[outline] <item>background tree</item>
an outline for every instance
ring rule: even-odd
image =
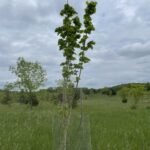
[[[106,87],[105,86],[102,90],[101,88],[101,92],[104,96],[105,95],[111,96],[112,94],[112,90],[110,88]]]
[[[145,86],[146,90],[149,91],[150,91],[150,83],[146,83]]]
[[[46,72],[38,62],[32,63],[34,62],[26,61],[24,58],[20,57],[19,59],[18,57],[17,65],[14,67],[11,66],[10,69],[11,72],[17,76],[17,81],[14,82],[15,87],[17,87],[21,90],[23,90],[27,93],[28,93],[29,100],[28,101],[32,108],[33,105],[37,105],[38,104],[35,93],[34,93],[39,87],[43,85],[43,84],[46,80]]]
[[[126,87],[122,87],[119,91],[118,94],[121,98],[123,103],[127,103],[129,94],[129,91],[130,89]]]
[[[132,108],[135,109],[136,109],[138,104],[140,100],[143,96],[145,91],[145,87],[141,85],[132,85],[131,89],[130,90],[130,95],[131,95],[133,99],[133,103]]]

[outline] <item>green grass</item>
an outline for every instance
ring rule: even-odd
[[[90,117],[91,127],[91,133],[93,150],[150,150],[150,110],[149,110],[145,108],[145,104],[141,103],[137,109],[135,110],[130,109],[131,103],[125,104],[121,103],[118,97],[114,97],[110,98],[106,97],[100,98],[99,96],[95,96],[92,101],[87,101],[85,105],[86,105],[86,112],[89,113]]]
[[[40,106],[31,110],[29,108],[17,105],[14,105],[10,107],[6,106],[0,106],[0,150],[46,150],[51,149],[52,145],[52,141],[51,118],[51,108],[49,107],[45,107],[48,105],[42,106]]]
[[[88,98],[84,103],[84,113],[89,116],[90,122],[90,133],[92,146],[92,150],[150,150],[150,109],[146,109],[146,103],[140,103],[137,109],[133,110],[131,108],[131,102],[123,104],[118,97],[111,97],[96,95]],[[53,105],[47,102],[41,102],[39,106],[30,111],[29,107],[17,104],[12,104],[12,106],[6,106],[0,105],[0,150],[51,150],[54,142],[52,136],[52,119],[53,113],[56,109]],[[75,112],[79,112],[79,108],[73,111]]]

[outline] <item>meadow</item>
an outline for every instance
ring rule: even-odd
[[[125,104],[121,102],[120,97],[116,96],[103,96],[99,94],[91,95],[84,102],[84,113],[88,116],[90,124],[90,130],[89,134],[91,142],[91,149],[94,150],[150,150],[150,109],[146,108],[148,104],[147,103],[148,97],[144,98],[144,100],[140,102],[137,109],[131,109],[132,100]],[[0,150],[53,150],[53,145],[55,142],[53,138],[53,120],[54,114],[57,110],[57,106],[49,102],[44,101],[43,103],[41,100],[39,106],[35,107],[31,110],[30,110],[29,106],[16,103],[11,104],[10,106],[0,105]],[[80,111],[79,107],[72,111],[76,113]],[[73,146],[76,147],[76,145]]]

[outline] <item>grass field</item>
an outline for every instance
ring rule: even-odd
[[[141,103],[137,109],[133,110],[130,107],[132,103],[123,104],[118,97],[110,97],[104,96],[97,95],[91,96],[84,102],[84,113],[89,116],[90,124],[90,133],[92,148],[92,150],[150,150],[150,109],[146,109],[146,104]],[[39,106],[34,108],[33,110],[30,110],[29,107],[17,104],[13,104],[10,106],[6,106],[0,105],[0,150],[51,150],[54,142],[52,136],[52,116],[56,109],[55,106],[47,102],[41,102]],[[73,111],[78,113],[79,108]]]

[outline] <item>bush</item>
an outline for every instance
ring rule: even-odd
[[[50,99],[55,105],[59,105],[57,104],[62,103],[63,99],[63,94],[58,92],[57,93],[53,93],[50,95]]]
[[[106,87],[102,89],[101,88],[101,92],[104,96],[105,95],[111,96],[112,94],[112,90]]]
[[[31,93],[33,94],[30,94],[28,102],[31,106],[37,106],[39,103],[37,97],[35,93]]]
[[[4,91],[4,96],[1,102],[1,104],[6,104],[4,105],[10,104],[10,102],[12,99],[10,95],[10,91],[6,89]]]
[[[146,106],[146,109],[150,109],[150,106]]]
[[[112,96],[117,95],[117,93],[115,89],[113,88],[109,89],[111,90],[111,94]]]
[[[150,83],[146,83],[145,85],[145,89],[148,91],[150,91]]]
[[[30,93],[29,95],[25,95],[29,93],[26,93],[22,90],[21,90],[19,99],[19,103],[24,104],[30,104],[32,106],[37,106],[39,103],[37,97],[35,93]]]
[[[127,103],[128,102],[127,98],[123,98],[122,101],[122,103]]]
[[[128,99],[129,92],[129,88],[125,87],[121,88],[118,92],[118,95],[121,97],[122,101],[122,103],[127,103]]]
[[[137,107],[138,104],[142,97],[143,97],[145,90],[144,86],[138,85],[133,85],[130,89],[130,94],[133,98],[133,105]]]
[[[82,88],[83,92],[85,95],[89,95],[90,93],[90,89],[86,88]]]
[[[28,104],[28,100],[24,91],[25,90],[21,90],[19,100],[18,99],[19,103],[24,104]]]
[[[137,109],[137,105],[134,105],[134,103],[131,107],[131,109]]]

